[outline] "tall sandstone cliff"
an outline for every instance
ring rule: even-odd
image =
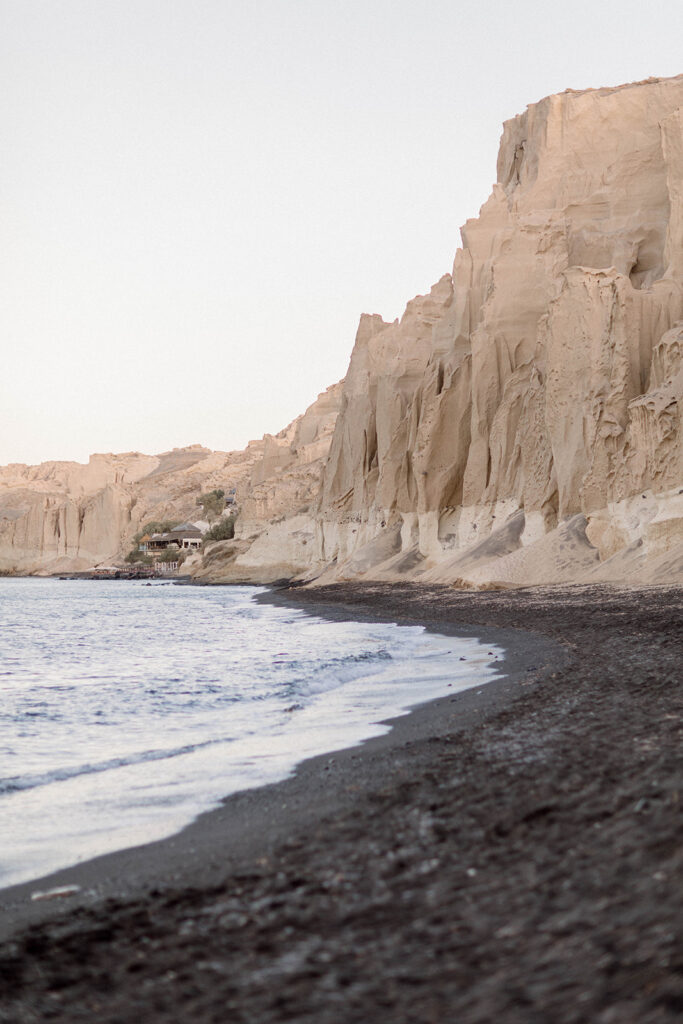
[[[323,579],[365,573],[380,577],[409,574],[422,579],[522,583],[588,579],[683,578],[683,120],[683,76],[606,89],[564,93],[546,98],[504,125],[497,166],[498,181],[477,219],[466,222],[452,272],[409,304],[401,320],[390,324],[373,315],[361,319],[318,506],[320,565],[336,561]]]
[[[108,484],[72,505],[75,478],[70,469],[58,468],[69,496],[56,499],[42,479],[26,485],[43,496],[5,499],[9,525],[0,523],[0,568],[7,564],[7,538],[28,564],[39,541],[54,554],[87,522],[91,504],[112,553],[130,533],[141,512],[163,507],[163,485],[172,490],[174,509],[190,484],[237,485],[240,511],[235,541],[215,543],[192,568],[200,579],[267,581],[293,575],[319,583],[353,577],[439,581],[479,586],[601,581],[683,582],[683,82],[683,77],[549,96],[504,125],[493,192],[476,219],[466,222],[451,274],[444,275],[427,294],[410,301],[401,319],[388,324],[378,315],[362,315],[346,379],[328,390],[294,425],[235,454],[205,453],[200,468],[160,480],[153,504],[148,486],[160,470],[143,456],[125,456],[126,469],[107,463]]]

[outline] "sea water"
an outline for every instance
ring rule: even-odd
[[[31,879],[97,855],[163,838],[176,832],[231,793],[285,778],[303,758],[347,747],[388,730],[382,722],[422,702],[487,682],[496,675],[495,662],[502,652],[471,639],[436,636],[416,627],[360,622],[331,622],[298,610],[256,602],[259,587],[199,587],[131,581],[80,581],[48,579],[0,579],[0,887]]]

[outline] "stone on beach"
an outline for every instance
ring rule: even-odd
[[[81,891],[81,887],[77,885],[66,885],[52,888],[44,891],[38,890],[31,894],[31,901],[38,902],[69,897],[77,894]]]

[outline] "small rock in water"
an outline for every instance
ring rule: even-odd
[[[74,895],[81,891],[81,887],[77,885],[69,885],[65,886],[57,887],[44,891],[37,890],[31,894],[31,901],[40,901],[66,897]]]

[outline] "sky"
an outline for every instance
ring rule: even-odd
[[[0,463],[87,459],[91,452],[136,451],[156,453],[193,443],[228,451],[285,426],[346,371],[360,313],[380,313],[387,321],[401,315],[407,301],[450,271],[463,222],[477,213],[492,188],[501,123],[549,93],[683,73],[683,5],[680,0],[587,2],[358,0],[0,0]]]

